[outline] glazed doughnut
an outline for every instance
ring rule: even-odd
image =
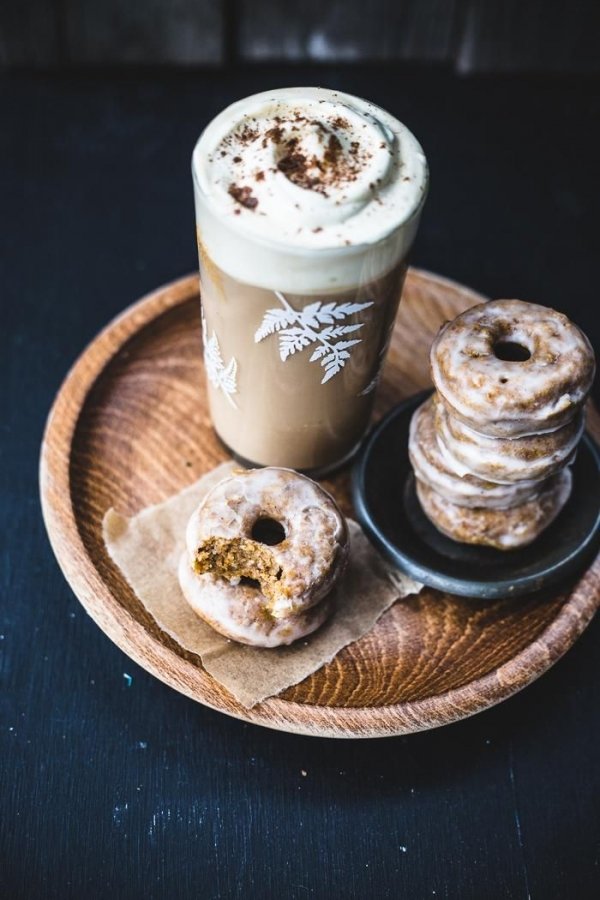
[[[581,407],[590,389],[594,374],[594,355],[588,339],[565,315],[545,307],[517,300],[498,300],[474,306],[443,326],[432,345],[430,357],[432,377],[437,389],[452,413],[473,429],[488,436],[515,437],[553,430],[565,425]]]
[[[244,584],[234,584],[210,573],[198,575],[192,569],[187,552],[181,555],[179,566],[179,582],[186,600],[195,612],[208,624],[224,636],[237,642],[259,647],[269,648],[289,644],[312,633],[327,619],[331,612],[333,601],[331,595],[315,605],[295,615],[276,619],[270,613],[270,601],[255,587]]]
[[[426,484],[451,503],[465,507],[477,507],[486,506],[491,509],[506,509],[523,503],[535,497],[543,486],[537,481],[528,480],[513,484],[499,484],[481,479],[471,474],[458,473],[451,457],[445,454],[436,434],[434,413],[435,405],[435,398],[431,397],[415,411],[411,420],[408,449],[411,463],[418,479]]]
[[[563,469],[545,483],[544,490],[535,498],[521,505],[505,510],[496,510],[482,507],[468,508],[451,503],[422,481],[416,479],[417,494],[424,512],[436,528],[454,540],[464,543],[485,545],[503,550],[525,546],[537,538],[553,521],[567,502],[571,492],[572,478],[570,469]]]
[[[584,412],[580,411],[571,421],[557,430],[518,438],[490,438],[475,431],[448,412],[438,395],[435,404],[435,428],[439,442],[453,460],[455,471],[462,475],[471,474],[500,483],[507,483],[548,478],[573,460],[577,446],[584,430],[585,420]]]
[[[318,604],[330,591],[342,572],[348,556],[349,542],[346,522],[332,497],[311,479],[287,469],[269,467],[261,469],[237,472],[223,480],[208,493],[189,521],[186,533],[186,543],[189,563],[198,577],[208,573],[235,586],[244,578],[258,584],[262,606],[275,620],[297,615]]]

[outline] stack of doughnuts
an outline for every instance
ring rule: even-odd
[[[349,538],[346,521],[332,497],[312,480],[289,469],[268,467],[256,470],[239,470],[216,485],[206,496],[189,521],[186,533],[186,549],[179,563],[179,581],[186,600],[201,618],[226,637],[252,646],[271,647],[292,643],[316,630],[332,611],[331,591],[344,569],[348,558]]]
[[[595,369],[594,354],[588,339],[566,316],[546,307],[517,300],[499,300],[475,306],[443,326],[432,345],[430,359],[435,392],[414,414],[410,428],[409,453],[416,479],[417,494],[425,514],[440,531],[460,542],[486,545],[505,550],[530,544],[556,517],[569,498],[572,484],[571,468],[584,427],[583,405],[592,384]]]

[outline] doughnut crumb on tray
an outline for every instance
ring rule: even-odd
[[[268,647],[291,643],[317,629],[332,611],[329,594],[345,568],[349,549],[348,529],[344,518],[332,497],[312,480],[291,470],[269,467],[261,469],[236,472],[215,486],[192,515],[186,530],[186,551],[180,563],[179,578],[184,595],[196,613],[224,636],[250,645]]]
[[[484,545],[503,550],[529,545],[553,522],[569,499],[573,482],[569,466],[573,463],[585,422],[583,406],[593,382],[595,370],[594,352],[586,336],[562,312],[518,300],[498,300],[476,305],[442,326],[430,350],[431,372],[436,391],[413,415],[409,440],[409,455],[416,479],[417,496],[424,513],[440,532],[459,542]]]

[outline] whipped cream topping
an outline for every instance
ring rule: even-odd
[[[198,203],[240,237],[297,252],[347,249],[352,258],[352,248],[370,246],[389,236],[405,223],[409,243],[415,231],[410,220],[419,213],[427,188],[427,166],[423,151],[411,132],[387,112],[364,100],[345,94],[321,88],[290,88],[260,93],[229,106],[207,126],[193,152],[193,167]],[[199,224],[204,234],[201,214]]]

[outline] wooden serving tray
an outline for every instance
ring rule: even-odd
[[[247,721],[287,731],[330,737],[376,737],[401,734],[443,725],[482,711],[524,688],[563,655],[591,621],[600,597],[600,556],[569,592],[550,597],[476,601],[427,590],[394,605],[371,632],[339,653],[333,661],[296,686],[248,711],[204,671],[199,659],[161,632],[136,598],[105,550],[101,529],[102,516],[111,505],[127,515],[167,498],[226,458],[212,430],[207,405],[200,348],[201,337],[197,274],[160,288],[125,311],[92,342],[67,376],[50,414],[42,447],[40,475],[43,513],[51,543],[64,574],[84,607],[110,638],[136,662],[168,684],[197,701]],[[421,271],[410,270],[384,375],[377,397],[377,418],[399,400],[429,385],[428,349],[440,323],[485,298],[462,286]],[[324,483],[350,514],[348,471]],[[592,429],[598,436],[598,417],[592,412]]]

